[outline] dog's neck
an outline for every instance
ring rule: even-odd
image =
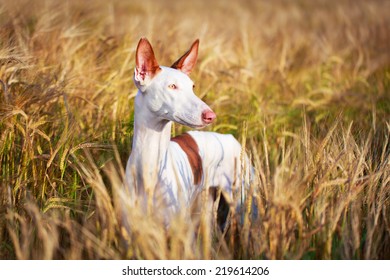
[[[135,101],[134,131],[131,156],[129,160],[130,164],[137,170],[133,170],[135,177],[135,182],[138,190],[145,190],[149,189],[153,190],[156,186],[158,182],[158,177],[163,168],[166,168],[166,159],[170,141],[172,122],[165,120],[157,119],[150,111],[143,109],[143,93],[138,92]]]

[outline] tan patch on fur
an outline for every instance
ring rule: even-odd
[[[175,137],[171,139],[171,141],[176,142],[182,149],[186,154],[188,158],[193,174],[194,178],[194,184],[197,185],[201,182],[202,177],[203,173],[202,162],[201,158],[199,154],[199,149],[197,144],[195,141],[189,134],[186,133]]]

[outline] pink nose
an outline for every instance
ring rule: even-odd
[[[213,122],[216,117],[216,114],[212,111],[209,109],[207,109],[202,112],[202,121],[207,124],[209,124]]]

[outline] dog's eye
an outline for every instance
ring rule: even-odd
[[[195,85],[193,85],[192,88],[195,89]]]
[[[177,89],[177,86],[174,84],[170,84],[168,87],[168,88],[173,89]]]

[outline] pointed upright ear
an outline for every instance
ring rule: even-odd
[[[156,59],[151,45],[146,38],[141,38],[138,44],[136,51],[136,66],[134,75],[134,79],[136,83],[140,86],[144,86],[148,84],[148,83],[161,69]]]
[[[172,65],[171,68],[177,69],[188,75],[190,74],[192,70],[196,63],[198,55],[199,39],[197,39],[192,45],[190,49]]]

